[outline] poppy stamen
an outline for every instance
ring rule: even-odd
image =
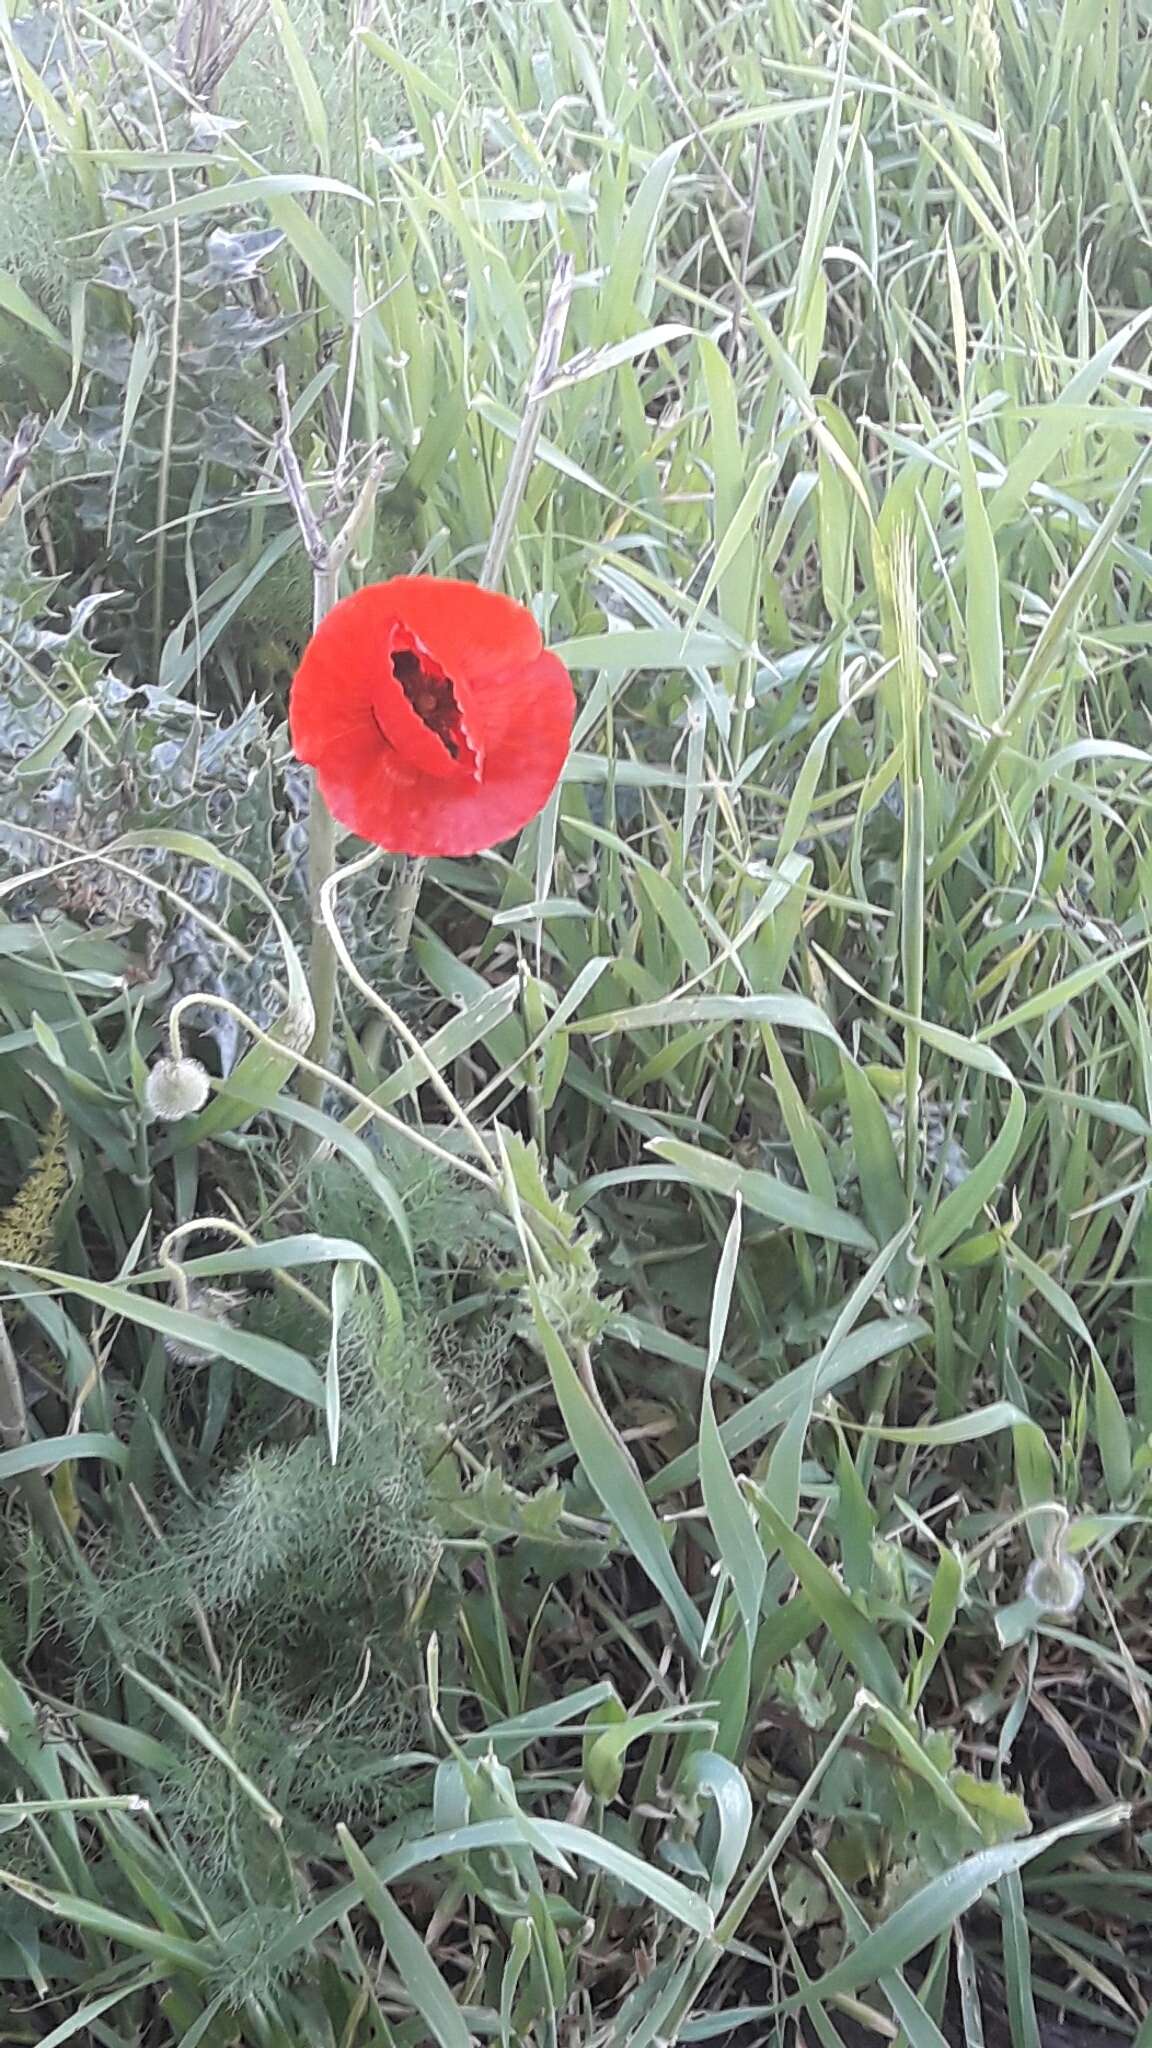
[[[460,709],[451,680],[445,676],[429,674],[423,666],[419,655],[411,650],[398,650],[392,654],[391,663],[393,674],[410,706],[427,729],[437,738],[454,760],[461,756]]]

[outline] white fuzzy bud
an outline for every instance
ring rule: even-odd
[[[238,1293],[203,1283],[193,1283],[184,1302],[174,1297],[172,1305],[178,1308],[182,1306],[190,1313],[205,1319],[207,1323],[231,1324],[232,1314],[242,1298]],[[176,1363],[188,1366],[198,1366],[210,1362],[220,1354],[212,1348],[210,1332],[206,1332],[205,1344],[169,1335],[164,1339],[166,1353]]]
[[[1085,1578],[1082,1568],[1062,1550],[1053,1555],[1035,1560],[1027,1572],[1024,1583],[1024,1595],[1046,1614],[1056,1618],[1068,1618],[1076,1612],[1084,1596]]]
[[[156,1061],[148,1074],[145,1087],[146,1102],[151,1116],[164,1121],[174,1122],[195,1114],[206,1104],[209,1094],[209,1082],[206,1068],[197,1060],[185,1057],[178,1059],[163,1057]]]

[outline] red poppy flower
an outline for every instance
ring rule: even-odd
[[[305,650],[291,689],[288,719],[296,757],[313,767],[334,818],[354,833],[389,850],[416,856],[465,856],[512,836],[542,808],[559,780],[570,740],[574,703],[571,681],[560,659],[543,648],[540,630],[528,609],[500,594],[458,581],[429,577],[401,577],[363,588],[337,604],[323,619]]]

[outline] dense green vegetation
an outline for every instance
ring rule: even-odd
[[[796,0],[505,0],[43,5],[4,0],[0,52],[0,2042],[158,2048],[899,2042],[902,2048],[1148,2048],[1152,1173],[1149,340],[1152,42],[1135,0],[961,0],[952,11]],[[308,779],[287,748],[285,689],[310,626],[313,577],[284,480],[287,443],[327,539],[355,519],[344,587],[411,569],[475,578],[492,558],[577,678],[581,709],[565,783],[516,846],[428,869],[414,913],[407,867],[346,840],[327,910],[342,951],[330,1082],[300,1091],[308,964]],[[212,1091],[189,1116],[156,1115],[159,1059],[201,1059]]]

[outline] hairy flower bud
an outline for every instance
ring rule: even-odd
[[[1050,1556],[1039,1558],[1030,1566],[1024,1581],[1024,1594],[1048,1615],[1057,1618],[1069,1618],[1079,1608],[1085,1591],[1084,1571],[1074,1560],[1061,1550]]]
[[[172,1305],[204,1319],[209,1324],[231,1324],[233,1312],[243,1299],[239,1293],[204,1283],[194,1283],[188,1290],[186,1301],[174,1299]],[[204,1344],[181,1337],[166,1336],[164,1341],[167,1354],[177,1364],[195,1366],[210,1362],[220,1354],[211,1346],[211,1334],[208,1330]]]
[[[178,1058],[162,1057],[153,1065],[148,1074],[145,1089],[147,1106],[152,1117],[165,1121],[177,1121],[197,1113],[209,1099],[209,1083],[206,1068],[197,1060],[185,1057]]]

